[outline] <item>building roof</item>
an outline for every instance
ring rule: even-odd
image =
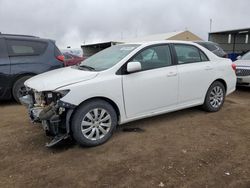
[[[131,39],[124,40],[124,42],[136,42],[141,41],[139,42],[144,41],[157,41],[166,40],[171,38],[175,36],[184,32],[185,31],[178,31],[174,32],[164,33],[151,35],[140,37],[139,37]]]
[[[237,29],[227,30],[221,31],[209,32],[209,34],[224,34],[237,33],[241,33],[245,32],[243,33],[247,32],[245,33],[250,32],[250,28],[240,28],[242,29]]]
[[[165,33],[149,35],[146,36],[129,39],[122,40],[118,41],[107,41],[92,43],[81,45],[81,47],[88,47],[101,46],[124,43],[135,43],[142,42],[155,41],[174,40],[194,41],[201,40],[201,41],[203,40],[194,34],[188,31],[177,31],[173,32]]]
[[[101,41],[103,42],[90,43],[81,45],[81,47],[88,46],[94,46],[98,44],[99,45],[111,44],[122,43],[124,42],[114,41]]]

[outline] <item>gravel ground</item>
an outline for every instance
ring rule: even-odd
[[[49,149],[44,146],[48,139],[38,125],[32,125],[29,121],[25,108],[12,102],[5,102],[0,104],[0,135],[0,187],[105,187],[188,187],[192,188],[201,187],[220,187],[250,188],[250,88],[241,88],[228,97],[221,111],[217,113],[206,113],[197,108],[193,108],[130,123],[119,127],[110,141],[103,145],[92,148],[82,148],[73,143],[67,142],[61,146]],[[136,132],[125,132],[121,130],[127,127],[136,127],[144,130]]]

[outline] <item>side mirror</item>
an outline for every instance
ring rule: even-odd
[[[239,60],[243,57],[240,55],[239,56],[238,55],[236,59]]]
[[[141,63],[139,62],[129,62],[127,65],[127,72],[130,73],[136,72],[141,70],[142,68],[141,67]]]

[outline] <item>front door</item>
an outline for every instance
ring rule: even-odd
[[[140,62],[142,66],[142,70],[139,72],[123,75],[122,79],[124,96],[125,109],[127,117],[130,118],[146,115],[152,113],[161,111],[176,105],[178,97],[178,74],[176,65],[173,65],[169,45],[164,44],[155,46],[147,47],[135,55],[130,61],[135,61]]]

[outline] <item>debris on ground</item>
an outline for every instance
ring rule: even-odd
[[[183,149],[182,148],[182,153],[186,154],[187,152],[187,150]]]
[[[164,187],[165,186],[163,182],[159,182],[161,183],[157,186],[161,187]]]

